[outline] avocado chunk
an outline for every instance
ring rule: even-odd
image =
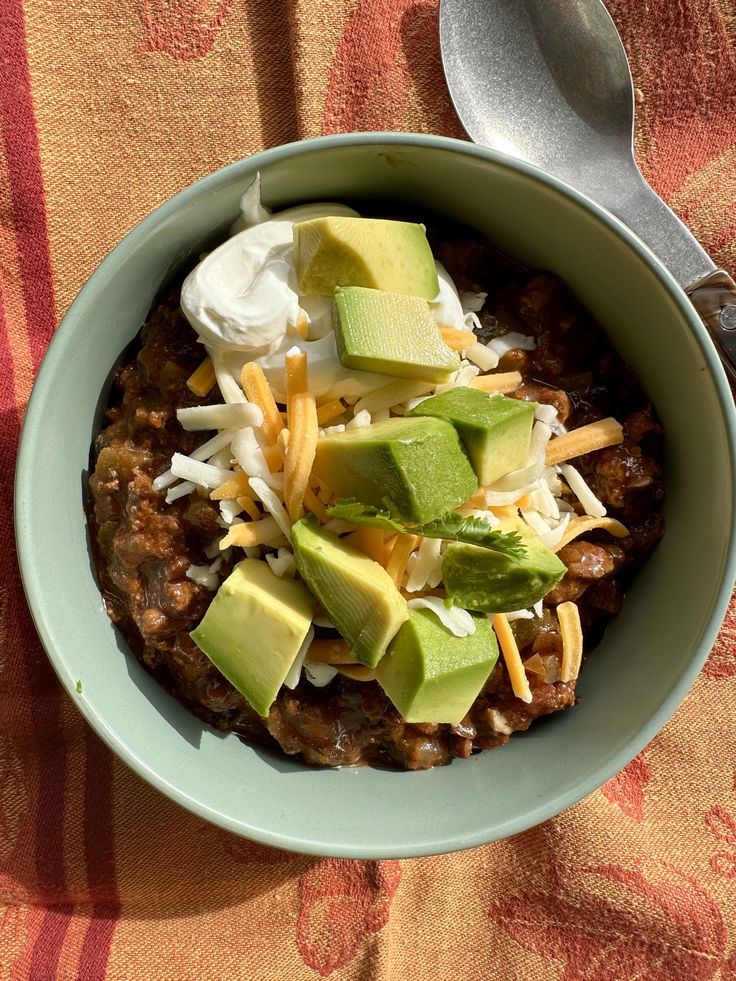
[[[499,393],[489,394],[466,387],[458,387],[445,393],[428,398],[410,411],[409,416],[430,416],[447,420],[457,429],[481,485],[488,486],[506,474],[524,467],[527,460],[534,417],[535,403],[509,398]]]
[[[460,356],[446,345],[426,300],[420,297],[361,287],[336,287],[334,299],[334,325],[338,352],[342,365],[352,369],[382,373],[400,377],[417,378],[440,383],[445,382],[460,366]]]
[[[495,666],[498,656],[498,648],[494,633],[486,617],[475,617],[475,634],[459,638],[450,632],[430,610],[410,608],[408,621],[402,626],[376,670],[379,683],[404,720],[411,723],[439,723],[458,724],[466,715]]]
[[[308,516],[295,523],[292,529],[292,543],[297,567],[300,574],[342,636],[351,647],[351,655],[361,663],[374,667],[383,656],[388,644],[407,617],[408,611],[406,602],[383,567],[321,527],[314,516]]]
[[[423,225],[391,220],[332,216],[308,220],[294,225],[294,257],[299,293],[303,295],[333,295],[336,286],[359,286],[419,296],[432,301],[440,290],[434,261]]]
[[[266,716],[308,633],[313,617],[313,600],[306,587],[300,582],[276,576],[264,560],[246,559],[236,565],[232,573],[222,582],[203,619],[189,636],[231,684],[241,693],[260,716]]]
[[[554,553],[543,545],[536,533],[520,519],[509,518],[501,522],[497,531],[518,533],[526,549],[524,556],[516,557],[474,545],[456,542],[448,543],[443,562],[443,578],[447,593],[453,604],[471,610],[496,613],[513,611],[531,606],[544,597],[566,574],[566,567]]]
[[[429,418],[394,418],[364,427],[322,437],[318,442],[313,471],[340,497],[356,499],[364,504],[388,510],[392,516],[406,522],[424,524],[451,510],[465,501],[478,487],[476,476],[462,448],[456,430],[444,420]]]

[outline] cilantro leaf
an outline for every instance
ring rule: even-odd
[[[379,528],[386,531],[415,534],[419,536],[464,542],[493,550],[515,558],[522,558],[527,550],[517,532],[503,532],[491,527],[489,522],[478,516],[466,517],[456,512],[450,512],[423,525],[407,524],[391,516],[390,512],[376,507],[364,504],[354,499],[343,499],[328,508],[329,516],[355,525]]]
[[[360,502],[354,499],[343,499],[338,501],[327,509],[331,518],[336,518],[355,525],[373,527],[395,532],[405,532],[407,529],[405,525],[399,521],[392,518],[389,512]]]

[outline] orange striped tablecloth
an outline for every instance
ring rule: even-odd
[[[86,276],[125,232],[165,198],[213,169],[261,148],[301,137],[344,130],[392,129],[462,135],[445,93],[438,54],[435,0],[114,0],[63,4],[50,0],[3,0],[0,4],[0,364],[2,505],[0,515],[0,981],[59,979],[248,979],[520,979],[735,979],[736,963],[736,613],[732,610],[714,652],[690,696],[655,741],[614,780],[563,815],[514,839],[456,855],[399,862],[317,860],[261,847],[204,824],[150,789],[109,754],[63,695],[39,647],[24,603],[13,552],[11,481],[20,426],[33,378],[56,324]],[[728,0],[609,0],[632,60],[638,103],[637,151],[647,176],[724,267],[736,273],[736,6]]]

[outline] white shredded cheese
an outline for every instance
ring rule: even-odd
[[[540,599],[537,603],[533,605],[532,609],[536,618],[541,619],[543,615],[543,600]]]
[[[549,530],[549,526],[539,514],[538,512],[530,509],[522,509],[521,514],[526,523],[539,535],[545,535]]]
[[[217,590],[219,583],[219,577],[207,566],[192,565],[186,570],[186,576],[196,583],[212,591]]]
[[[415,592],[429,585],[431,589],[437,586],[442,576],[441,539],[422,538],[417,551],[411,554],[407,563],[408,578],[405,587],[408,592]]]
[[[509,725],[504,715],[496,709],[489,709],[490,718],[494,731],[498,732],[505,735],[511,735],[513,731]]]
[[[281,578],[293,571],[295,567],[295,562],[293,553],[288,549],[281,547],[275,555],[271,553],[266,555],[266,560],[274,574]]]
[[[306,678],[314,687],[324,687],[332,681],[338,673],[336,668],[331,665],[318,662],[305,662],[303,666]]]
[[[206,347],[212,363],[220,393],[226,403],[245,403],[247,399],[242,389],[233,376],[227,363],[226,352]]]
[[[259,406],[249,403],[226,403],[212,405],[196,406],[177,409],[177,418],[184,430],[193,431],[247,427],[255,426],[260,427],[263,423],[263,413]]]
[[[553,423],[557,420],[558,413],[555,406],[547,404],[538,404],[535,410],[534,416],[535,420],[543,422],[551,427]]]
[[[247,427],[238,431],[232,441],[231,451],[233,456],[244,472],[250,477],[257,477],[264,481],[272,488],[280,491],[283,487],[283,473],[271,474],[266,461],[253,429]]]
[[[507,612],[505,615],[508,621],[511,622],[522,619],[534,619],[534,614],[531,610],[525,609],[515,611]]]
[[[480,312],[487,298],[487,292],[480,292],[464,291],[459,294],[460,302],[464,313],[472,312],[476,313]]]
[[[205,461],[232,442],[234,435],[233,431],[228,429],[219,433],[193,451],[187,458],[196,461]],[[175,474],[169,469],[157,477],[153,483],[153,490],[160,491],[172,485],[177,479]]]
[[[582,476],[576,468],[569,464],[564,463],[560,465],[561,473],[571,489],[582,505],[585,513],[593,517],[605,517],[606,509],[602,503],[595,495]]]
[[[353,419],[346,424],[345,429],[348,430],[359,428],[364,428],[371,425],[371,415],[367,410],[363,410],[354,415]]]
[[[480,369],[474,364],[472,364],[467,361],[463,361],[460,368],[455,377],[452,387],[454,388],[467,386],[473,378],[477,377],[480,373]]]
[[[242,509],[235,500],[221,500],[219,503],[220,512],[226,524],[231,525],[237,515],[241,513]]]
[[[480,342],[476,341],[465,350],[465,357],[479,367],[483,371],[489,371],[497,367],[499,360],[498,355],[490,348]]]
[[[454,636],[461,637],[469,636],[475,633],[476,625],[473,616],[465,610],[458,607],[447,608],[442,597],[426,596],[409,600],[407,606],[411,609],[429,609]]]
[[[533,350],[537,345],[534,337],[511,331],[504,335],[492,339],[488,342],[488,346],[498,355],[499,359],[511,350],[517,349],[526,350]]]
[[[287,512],[282,503],[272,488],[267,485],[265,481],[257,477],[251,477],[248,484],[261,501],[266,509],[272,516],[288,540],[290,540],[291,528],[291,523]]]
[[[346,424],[338,424],[340,425],[331,426],[320,430],[320,436],[327,436],[344,432],[346,429]]]
[[[208,545],[205,549],[205,555],[209,558],[213,559],[220,555],[219,540],[220,539],[216,539]]]
[[[286,687],[292,690],[298,685],[301,675],[303,664],[308,650],[314,638],[315,632],[313,626],[310,626],[306,636],[289,671],[286,676],[283,683]]]
[[[168,505],[179,499],[190,494],[195,490],[197,485],[193,481],[185,480],[171,487],[167,492],[165,500]]]
[[[232,470],[225,470],[191,458],[176,452],[172,457],[171,470],[175,477],[191,481],[199,485],[210,489],[214,489],[235,475]]]
[[[544,534],[539,536],[543,545],[549,549],[554,550],[562,538],[572,515],[574,512],[567,511],[562,516],[558,524],[553,528],[549,530]]]

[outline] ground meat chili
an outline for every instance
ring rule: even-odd
[[[575,682],[558,682],[562,642],[554,607],[567,599],[578,603],[588,656],[607,623],[621,608],[624,587],[662,535],[661,428],[633,373],[619,359],[599,327],[554,276],[530,273],[500,256],[483,241],[445,226],[440,234],[428,228],[435,256],[445,265],[459,289],[489,292],[480,316],[482,341],[516,330],[536,337],[535,350],[509,350],[496,371],[520,371],[524,381],[512,397],[554,405],[569,429],[612,415],[624,424],[624,443],[577,458],[574,463],[610,514],[630,528],[629,538],[615,539],[603,531],[592,531],[564,546],[558,553],[569,571],[546,598],[542,618],[514,620],[512,627],[524,662],[536,656],[537,673],[527,672],[533,697],[528,705],[514,696],[502,657],[464,721],[458,726],[404,723],[376,682],[355,681],[341,675],[321,689],[302,679],[294,691],[282,688],[267,718],[262,720],[190,639],[189,632],[201,619],[215,593],[186,577],[188,566],[210,563],[204,551],[222,532],[217,504],[195,493],[167,506],[164,493],[153,491],[153,478],[168,468],[173,451],[189,453],[208,435],[184,432],[176,421],[176,408],[219,400],[216,388],[210,399],[198,399],[185,383],[202,358],[202,349],[179,309],[176,290],[157,306],[141,332],[137,354],[116,373],[106,425],[95,441],[88,510],[99,582],[107,609],[133,651],[160,684],[206,722],[221,730],[232,730],[247,741],[299,756],[306,763],[327,766],[367,764],[421,770],[506,743],[513,732],[527,729],[535,719],[575,704]],[[220,571],[227,574],[237,560],[232,557]],[[318,636],[335,636],[317,627]]]

